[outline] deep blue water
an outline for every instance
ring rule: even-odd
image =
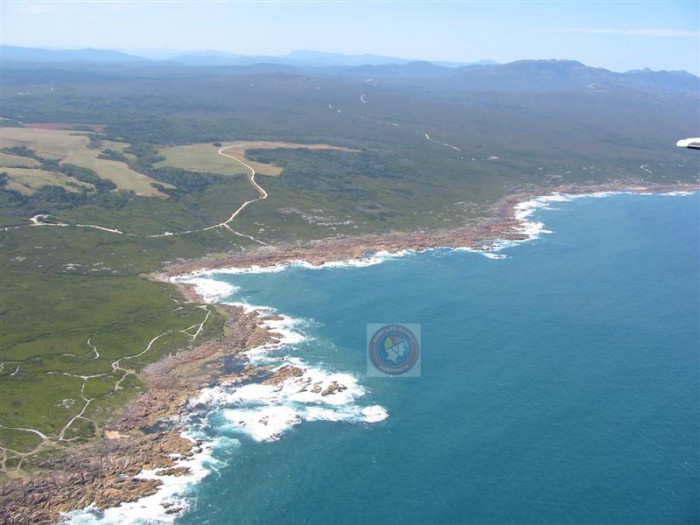
[[[700,287],[699,202],[697,194],[683,197],[618,195],[578,199],[535,213],[553,233],[503,251],[509,258],[495,261],[473,253],[442,251],[408,256],[371,267],[310,270],[294,267],[280,273],[218,276],[242,288],[236,297],[307,321],[302,329],[313,339],[295,351],[310,364],[355,375],[368,391],[361,403],[385,406],[390,416],[379,423],[306,421],[287,430],[277,442],[258,442],[240,434],[238,447],[222,447],[217,453],[223,464],[195,488],[195,507],[177,521],[183,524],[302,523],[315,524],[500,523],[699,523],[699,404]],[[366,378],[366,323],[420,323],[422,335],[422,377]]]

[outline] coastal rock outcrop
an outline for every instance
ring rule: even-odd
[[[132,400],[104,429],[104,438],[63,449],[57,449],[35,464],[36,470],[20,479],[4,479],[0,491],[0,523],[17,524],[32,523],[36,524],[53,523],[61,519],[61,513],[93,506],[98,509],[108,508],[156,493],[162,482],[157,479],[144,479],[137,477],[144,470],[155,471],[160,476],[183,476],[191,473],[188,467],[175,465],[178,458],[186,458],[202,451],[202,443],[182,437],[178,421],[187,401],[203,387],[228,378],[222,372],[223,360],[260,345],[273,343],[277,340],[262,324],[266,316],[234,306],[226,306],[222,308],[227,317],[225,328],[230,335],[168,357],[147,367],[140,376],[146,387],[145,391]],[[249,379],[265,372],[267,368],[246,364],[238,376]],[[165,513],[178,513],[183,509],[175,505],[166,508]]]

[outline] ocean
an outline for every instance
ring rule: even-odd
[[[587,524],[698,523],[700,519],[700,362],[700,193],[679,196],[618,194],[534,200],[519,209],[533,238],[527,242],[500,244],[497,254],[444,249],[333,265],[318,270],[299,265],[262,272],[215,273],[194,279],[210,300],[269,307],[284,317],[272,323],[285,335],[283,344],[251,352],[255,364],[300,366],[305,374],[276,387],[253,384],[206,389],[191,405],[188,434],[205,440],[205,451],[190,463],[195,475],[169,482],[161,494],[105,512],[74,512],[73,523],[171,521],[181,524],[303,523],[307,524],[520,523]],[[417,378],[395,375],[367,376],[367,325],[404,323],[420,327],[420,372]],[[334,383],[345,388],[325,396],[302,385]],[[162,501],[188,506],[180,517],[163,514]]]

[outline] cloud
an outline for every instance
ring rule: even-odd
[[[634,36],[666,37],[700,38],[700,32],[694,31],[670,29],[626,29],[604,28],[552,28],[547,31],[554,32],[611,35]]]

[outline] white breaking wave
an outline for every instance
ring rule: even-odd
[[[196,293],[201,296],[204,301],[208,303],[212,303],[219,302],[220,298],[229,297],[239,290],[239,288],[229,283],[223,281],[202,277],[197,278],[192,278],[182,281],[195,286]]]
[[[73,525],[87,525],[91,524],[114,525],[169,524],[191,506],[191,500],[187,496],[190,489],[209,474],[219,461],[212,457],[212,452],[225,443],[236,445],[236,441],[226,437],[221,437],[213,440],[202,440],[201,449],[190,457],[179,457],[175,463],[174,467],[186,467],[190,469],[190,474],[179,476],[170,476],[157,474],[160,469],[144,470],[135,477],[142,479],[156,479],[163,482],[156,493],[133,502],[126,502],[114,507],[100,511],[93,504],[85,509],[65,513],[63,523]],[[203,437],[195,430],[191,432],[186,432],[181,435],[194,441]],[[174,509],[171,514],[165,512],[169,509]]]
[[[245,355],[251,363],[260,364],[267,362],[270,358],[270,350],[277,350],[286,346],[288,347],[298,345],[309,340],[305,334],[300,331],[300,327],[306,323],[303,320],[294,318],[280,313],[273,308],[262,306],[257,306],[242,302],[236,302],[226,301],[222,304],[241,307],[247,313],[256,312],[263,316],[268,316],[267,318],[263,317],[260,323],[262,327],[276,335],[277,342],[271,343],[247,350]]]
[[[351,259],[340,261],[331,261],[316,265],[311,264],[306,261],[297,261],[294,263],[306,269],[319,270],[331,268],[351,268],[372,266],[383,263],[389,260],[400,258],[417,252],[411,249],[405,249],[396,252],[380,251],[376,252],[372,256],[360,259]]]
[[[520,222],[520,226],[517,231],[527,236],[526,241],[537,239],[544,233],[553,233],[549,230],[546,230],[544,223],[530,220],[530,218],[536,211],[553,209],[550,204],[560,202],[567,202],[581,198],[600,198],[623,193],[633,193],[631,192],[604,191],[585,194],[576,194],[556,193],[548,195],[535,197],[527,201],[520,202],[514,206],[514,217]],[[509,246],[515,243],[511,242],[502,245],[503,248]],[[515,241],[516,244],[523,241]]]
[[[698,191],[680,191],[656,194],[649,192],[619,191],[601,191],[592,193],[578,194],[557,193],[537,197],[519,203],[514,206],[514,217],[520,224],[517,232],[525,235],[526,239],[519,241],[514,241],[498,239],[488,245],[482,246],[481,250],[465,249],[469,251],[481,251],[484,256],[494,259],[505,258],[495,253],[512,246],[537,239],[543,234],[549,234],[554,232],[546,229],[544,223],[531,220],[531,216],[538,210],[552,210],[551,203],[566,202],[583,198],[602,198],[620,194],[641,195],[684,196],[696,194]]]
[[[355,402],[367,393],[355,377],[349,374],[334,373],[315,367],[307,367],[300,359],[285,359],[285,366],[296,366],[302,369],[301,375],[290,377],[275,385],[250,384],[234,388],[223,384],[203,390],[191,403],[193,408],[203,405],[216,411],[224,421],[217,426],[218,431],[244,435],[256,441],[273,441],[281,438],[285,432],[306,421],[342,421],[360,423],[375,423],[388,418],[387,410],[378,405],[362,406]]]
[[[578,199],[587,198],[601,198],[623,194],[642,196],[642,195],[679,196],[686,196],[697,194],[697,190],[691,191],[675,191],[664,193],[641,192],[629,191],[604,191],[580,194],[555,193],[550,195],[536,197],[530,200],[519,203],[514,206],[515,212],[515,218],[523,223],[521,232],[537,234],[546,232],[546,230],[540,230],[545,226],[541,223],[536,223],[529,221],[529,217],[538,209],[551,209],[550,204],[556,202],[566,202]]]
[[[661,193],[658,195],[663,196],[689,196],[699,193],[696,191],[672,191],[674,192]]]
[[[176,282],[192,282],[198,278],[206,278],[216,274],[228,274],[232,275],[245,274],[279,273],[291,267],[299,267],[311,270],[320,270],[332,268],[347,268],[366,267],[380,264],[389,260],[399,258],[416,252],[410,249],[406,249],[395,252],[379,251],[368,257],[357,259],[350,259],[339,261],[329,261],[316,265],[304,260],[294,260],[267,266],[253,265],[246,267],[229,267],[212,270],[200,270],[172,279]]]
[[[245,409],[228,409],[224,411],[226,418],[231,422],[233,427],[239,429],[243,429],[247,435],[257,441],[271,441],[279,438],[283,431],[302,422],[294,409],[290,407],[276,406],[264,406]]]

